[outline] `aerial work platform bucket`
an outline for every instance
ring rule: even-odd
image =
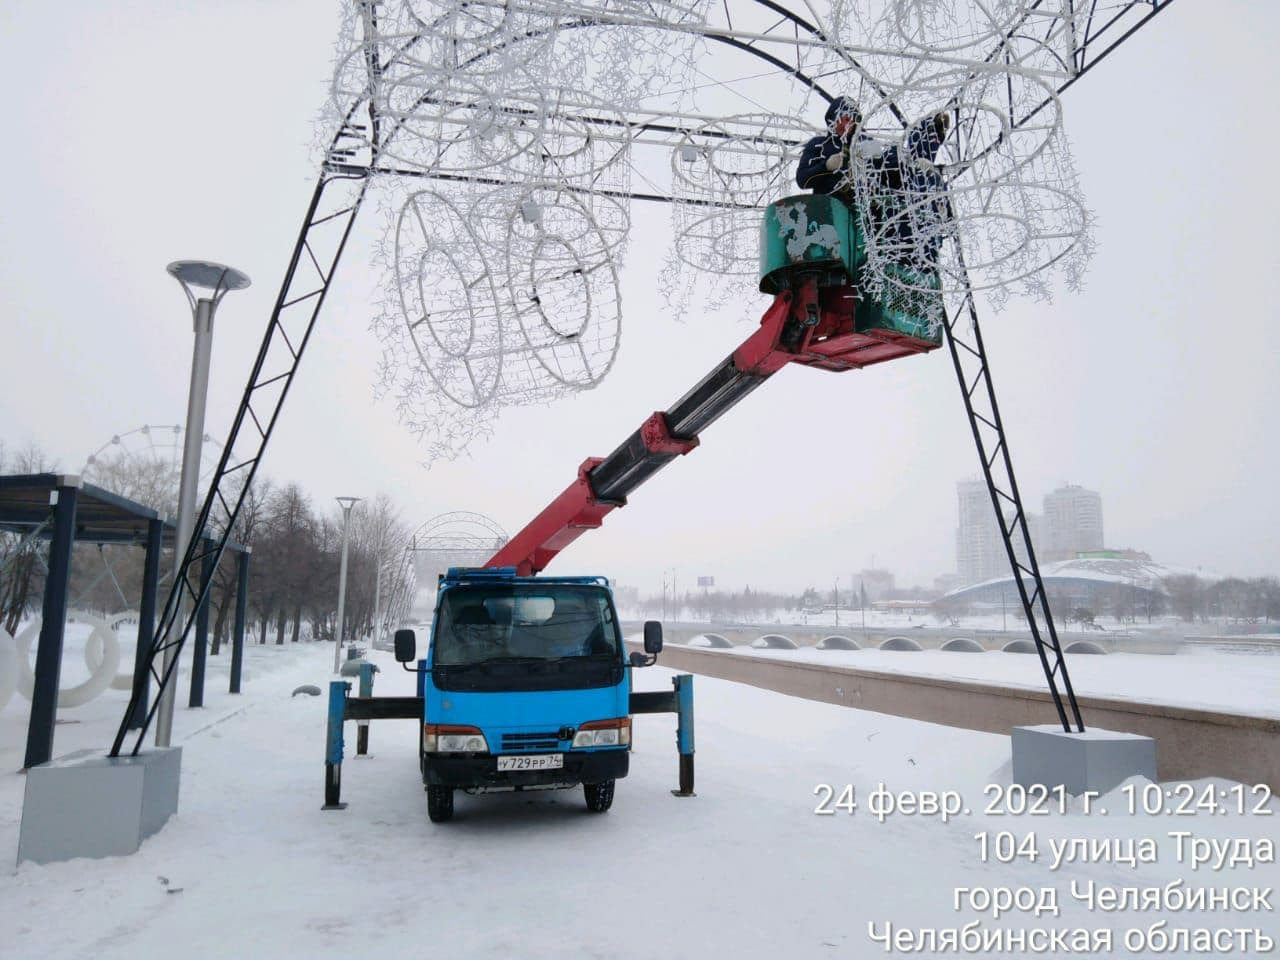
[[[832,369],[858,367],[932,350],[941,345],[943,306],[940,284],[936,271],[925,273],[892,262],[884,267],[883,295],[875,299],[865,293],[867,253],[860,218],[838,196],[809,194],[786,197],[765,208],[760,235],[760,291],[773,294],[798,288],[802,280],[817,277],[823,319],[805,349],[814,359],[811,365]]]

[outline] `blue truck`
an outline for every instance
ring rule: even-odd
[[[395,657],[418,680],[415,696],[373,696],[374,664],[360,665],[358,694],[353,696],[350,681],[332,680],[329,691],[324,810],[340,810],[344,722],[358,723],[357,754],[368,752],[368,722],[377,719],[412,719],[418,728],[419,762],[431,822],[452,820],[456,790],[474,794],[582,787],[588,811],[603,813],[612,806],[616,782],[629,772],[633,714],[674,713],[677,717],[676,743],[679,756],[679,797],[694,797],[693,677],[676,674],[670,691],[633,691],[630,671],[654,664],[662,648],[662,626],[656,620],[644,623],[643,649],[628,653],[608,580],[602,577],[521,577],[513,567],[452,568],[441,578],[425,658],[417,660],[417,636],[411,628],[395,631]]]
[[[621,625],[605,577],[519,577],[509,568],[450,569],[440,582],[429,644],[419,670],[419,693],[424,704],[418,754],[432,822],[451,819],[456,789],[475,793],[583,787],[587,809],[601,814],[611,808],[616,781],[627,775],[631,740],[631,668],[651,664],[661,648],[661,625],[653,621],[645,627],[645,653],[626,654]],[[407,664],[416,658],[416,637],[411,629],[396,632],[396,659]]]

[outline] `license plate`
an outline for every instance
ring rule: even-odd
[[[564,759],[562,754],[548,754],[544,755],[502,755],[497,758],[497,771],[512,771],[558,769],[563,768]]]

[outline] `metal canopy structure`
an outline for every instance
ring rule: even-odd
[[[153,509],[82,480],[78,475],[43,474],[0,476],[0,530],[50,542],[49,552],[24,768],[51,760],[67,607],[72,545],[76,542],[140,545],[146,549],[135,658],[133,706],[126,720],[132,728],[142,726],[149,692],[148,653],[154,631],[161,551],[175,546],[176,529]],[[242,661],[249,548],[228,539],[225,546],[238,555],[237,605],[232,642],[231,692],[239,692]],[[207,616],[202,631],[197,631],[192,677],[192,706],[202,702],[204,682],[204,653],[207,648]],[[205,574],[206,583],[212,581],[212,565]]]
[[[29,533],[50,523],[52,519],[51,498],[60,487],[75,486],[78,490],[77,498],[75,540],[96,543],[146,543],[149,521],[163,520],[155,510],[112,493],[98,486],[83,482],[76,475],[34,474],[0,476],[0,529],[18,533]],[[172,546],[173,538],[172,526],[164,524],[165,545]]]
[[[162,525],[162,547],[174,547],[175,528],[154,509],[82,480],[78,475],[54,474],[0,475],[0,530],[48,538],[53,536],[52,530],[36,531],[51,524],[53,519],[52,495],[61,487],[77,487],[77,498],[74,540],[78,542],[147,544],[148,524],[158,519]],[[236,553],[250,553],[250,548],[228,538],[225,548]]]

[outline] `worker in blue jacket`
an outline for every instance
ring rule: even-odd
[[[828,133],[810,139],[803,149],[796,175],[797,184],[816,193],[836,195],[852,206],[853,197],[850,163],[855,158],[873,171],[882,196],[888,191],[940,195],[945,185],[934,161],[950,128],[950,117],[945,111],[926,118],[909,129],[901,147],[875,139],[862,130],[862,116],[856,102],[847,97],[837,97],[830,104],[825,115]],[[898,218],[895,232],[905,241],[910,228],[904,219]],[[936,253],[937,241],[930,241],[931,253]],[[888,203],[873,201],[878,208]],[[884,210],[872,210],[874,217]]]
[[[879,173],[883,186],[894,189],[912,185],[912,181],[931,179],[939,183],[941,179],[933,163],[950,127],[950,117],[945,111],[926,118],[909,129],[904,141],[905,157],[901,148],[875,139],[862,131],[862,117],[856,102],[842,95],[831,102],[825,114],[827,133],[810,139],[803,149],[796,176],[797,184],[802,188],[825,194],[837,193],[847,182],[851,155],[866,162]]]

